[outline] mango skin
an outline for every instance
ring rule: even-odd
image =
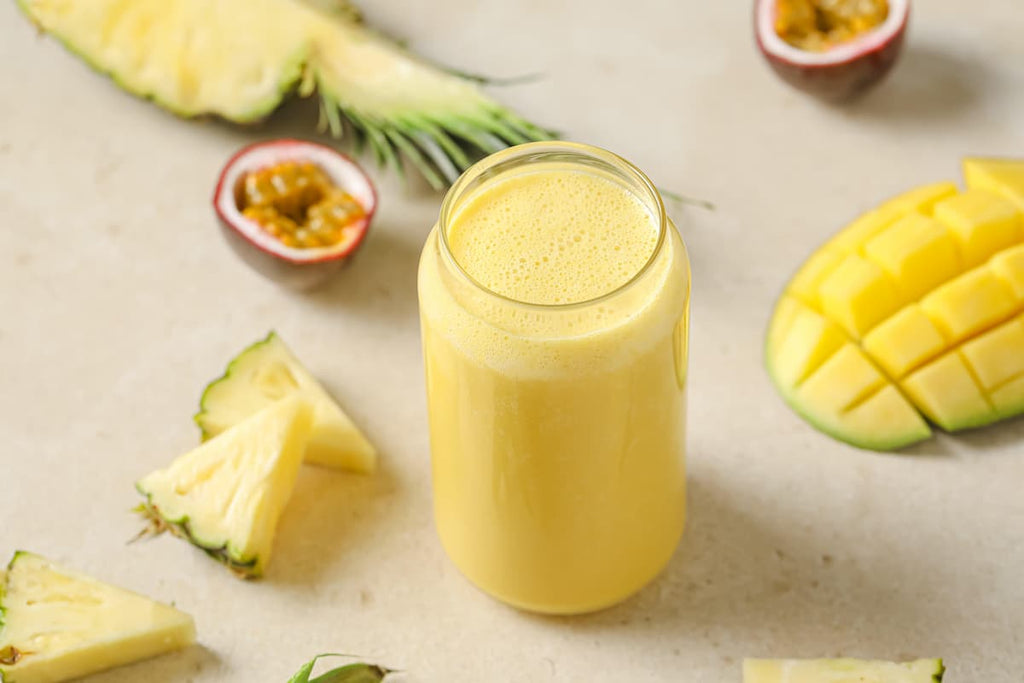
[[[784,295],[773,318],[765,349],[766,368],[787,404],[810,424],[836,439],[864,449],[882,451],[895,450],[929,438],[932,431],[919,413],[887,379],[858,347],[833,323],[789,295]],[[813,341],[807,334],[814,327],[821,329],[818,338]],[[803,321],[809,318],[821,321],[816,324]]]
[[[921,186],[887,201],[857,219],[812,255],[789,283],[773,314],[765,347],[766,369],[787,403],[810,424],[833,437],[860,448],[883,451],[896,450],[930,438],[932,424],[951,432],[984,426],[1024,413],[1024,161],[967,159],[964,166],[968,189],[962,193],[950,182]]]

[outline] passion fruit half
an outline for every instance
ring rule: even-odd
[[[900,54],[909,17],[910,0],[755,0],[755,34],[759,48],[777,74],[799,89],[830,101],[847,100],[863,93],[879,82],[890,70]]]
[[[295,139],[279,139],[247,146],[235,154],[223,168],[216,186],[213,203],[227,242],[246,263],[270,279],[295,289],[309,289],[322,283],[341,268],[363,242],[377,205],[376,191],[366,173],[349,157],[327,146]]]

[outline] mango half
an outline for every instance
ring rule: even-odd
[[[807,260],[788,285],[776,307],[768,329],[765,355],[768,372],[787,403],[811,424],[827,434],[860,448],[891,451],[931,437],[929,422],[949,432],[982,426],[1024,413],[1024,161],[967,158],[964,163],[966,192],[947,182],[923,186],[886,201],[842,230]]]

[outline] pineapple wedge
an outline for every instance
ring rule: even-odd
[[[5,577],[0,573],[0,679],[7,683],[55,683],[127,664],[189,646],[196,640],[192,617],[171,607],[70,571],[31,553],[17,552],[9,565]]]
[[[224,375],[207,386],[200,400],[200,412],[193,418],[202,430],[203,440],[218,434],[282,397],[294,393],[302,395],[314,408],[313,432],[304,456],[307,463],[370,474],[376,467],[376,450],[320,384],[296,357],[275,332],[270,332],[266,338],[249,346],[231,361]]]
[[[346,120],[359,143],[368,143],[380,163],[402,170],[399,155],[404,155],[436,189],[452,182],[479,152],[490,153],[511,144],[552,138],[552,133],[526,121],[481,92],[475,79],[433,66],[359,23],[347,2],[296,0],[157,0],[17,0],[21,8],[42,31],[50,33],[97,70],[110,76],[123,88],[183,116],[214,114],[239,123],[261,120],[294,92],[306,97],[317,91],[321,98],[321,126],[340,137]]]
[[[743,683],[941,683],[945,669],[941,659],[920,659],[912,662],[902,663],[843,658],[839,659],[745,659],[743,669]]]
[[[301,396],[293,395],[274,403],[174,461],[167,469],[156,471],[137,482],[137,489],[147,500],[138,509],[151,523],[151,531],[157,533],[167,530],[189,541],[243,577],[249,578],[261,576],[269,560],[278,519],[293,490],[303,451],[312,429],[313,409]]]

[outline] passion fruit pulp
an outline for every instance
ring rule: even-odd
[[[221,171],[213,199],[214,207],[229,245],[251,267],[274,281],[295,289],[308,289],[323,283],[351,257],[363,241],[377,205],[377,197],[371,181],[353,160],[330,147],[302,140],[280,139],[247,146],[233,156]]]
[[[760,50],[778,75],[799,89],[831,101],[847,100],[863,93],[881,81],[890,70],[900,54],[910,11],[910,0],[755,0],[755,34]]]

